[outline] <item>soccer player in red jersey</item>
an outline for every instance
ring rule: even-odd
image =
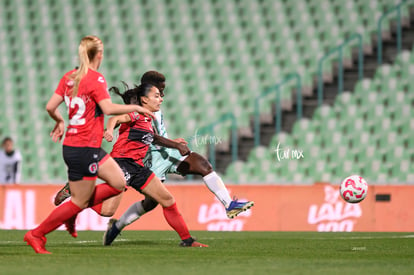
[[[163,182],[167,173],[174,173],[182,175],[194,174],[202,176],[205,183],[208,188],[218,199],[226,209],[226,213],[229,218],[233,218],[254,205],[254,201],[241,202],[235,199],[232,200],[227,189],[220,176],[216,174],[208,160],[201,155],[193,152],[182,157],[177,150],[156,146],[152,144],[144,160],[144,165],[150,168]],[[132,204],[119,220],[111,219],[108,226],[108,230],[106,235],[113,236],[106,239],[105,244],[109,245],[115,238],[112,232],[119,232],[126,226],[130,224],[139,218],[144,214],[154,209],[159,204],[155,200],[148,196],[143,200]],[[166,85],[166,79],[164,75],[156,71],[148,71],[141,77],[141,83],[148,83],[154,85],[159,89],[161,97],[164,97],[164,92]],[[154,113],[153,127],[158,135],[168,137],[161,110],[159,110]],[[55,204],[58,205],[70,196],[70,190],[66,184],[55,196]],[[102,209],[96,212],[101,215],[106,216],[112,216],[115,211],[112,204],[105,203]],[[117,94],[123,97],[125,104],[130,104],[129,98],[126,98],[118,92]],[[173,140],[187,145],[187,143],[183,138]]]
[[[128,114],[112,117],[108,120],[107,129],[104,134],[105,139],[110,142],[113,140],[113,131],[116,126],[121,125],[119,131],[119,136],[112,150],[111,155],[119,165],[123,171],[127,182],[127,186],[131,186],[136,190],[150,197],[162,206],[164,216],[169,225],[180,235],[181,241],[180,245],[186,247],[206,247],[208,246],[195,241],[191,236],[186,224],[177,208],[176,203],[174,198],[167,189],[149,168],[145,167],[143,161],[149,148],[149,145],[153,143],[165,147],[178,149],[181,155],[186,155],[190,153],[189,148],[184,144],[165,138],[154,133],[151,118],[146,117],[135,113]],[[140,86],[126,91],[123,96],[125,103],[138,104],[152,112],[158,111],[163,100],[157,87],[151,84],[141,84]],[[119,204],[121,195],[105,201],[102,205],[109,204],[114,213]],[[106,234],[103,243],[107,245],[106,239],[111,238],[112,234]],[[97,205],[92,208],[100,214],[102,210]],[[118,88],[113,87],[114,91],[119,94]]]
[[[149,168],[163,181],[168,173],[174,173],[184,175],[192,174],[202,176],[205,184],[208,188],[225,207],[228,218],[233,218],[255,205],[253,201],[240,202],[236,199],[232,200],[227,189],[219,175],[213,170],[212,166],[206,158],[195,152],[191,152],[187,155],[181,157],[177,150],[157,146],[152,144],[144,160],[144,165]],[[117,236],[123,228],[140,218],[144,214],[154,209],[159,203],[149,196],[145,196],[144,200],[136,202],[129,207],[118,220],[114,219],[109,220],[108,228],[105,234],[104,244],[109,245]],[[159,89],[161,97],[164,97],[164,92],[166,85],[166,79],[164,75],[156,71],[148,71],[141,77],[141,83],[148,83],[155,86]],[[167,138],[168,136],[161,110],[154,111],[155,118],[153,122],[154,131],[159,135]],[[101,214],[110,214],[111,210],[109,206],[104,208]],[[173,140],[184,144],[188,144],[183,138]]]
[[[104,200],[123,192],[126,183],[122,171],[115,161],[100,148],[104,130],[104,114],[113,115],[137,112],[151,116],[151,112],[139,105],[125,105],[115,104],[111,101],[104,76],[97,71],[103,59],[103,53],[104,49],[102,41],[97,36],[87,36],[81,39],[79,47],[79,56],[80,64],[79,68],[68,72],[62,78],[55,92],[47,103],[46,110],[56,123],[50,135],[54,142],[60,141],[64,133],[64,120],[57,108],[64,101],[68,107],[69,121],[63,145],[63,156],[68,169],[69,186],[72,192],[72,199],[58,207],[37,227],[25,233],[24,239],[37,253],[51,254],[45,249],[46,239],[45,235],[49,233],[65,223],[69,232],[75,237],[77,236],[74,226],[74,221],[78,213],[88,206],[92,206],[100,203]],[[107,183],[95,186],[95,182],[98,177]]]
[[[227,214],[228,218],[233,218],[255,205],[253,201],[240,202],[236,199],[232,200],[228,191],[221,178],[213,169],[209,161],[204,157],[196,152],[192,152],[185,156],[181,156],[177,150],[154,145],[150,145],[150,148],[144,160],[144,165],[150,168],[163,182],[167,174],[172,173],[183,175],[201,175],[205,184],[208,188],[224,206]],[[150,211],[156,207],[158,203],[147,196],[144,200],[134,203],[121,217],[115,224],[121,230],[144,214]],[[166,86],[166,79],[164,75],[156,71],[148,71],[141,77],[141,83],[148,83],[156,86],[159,90],[162,98],[163,97]],[[153,127],[158,135],[168,138],[168,136],[161,110],[154,113]],[[58,205],[71,195],[67,184],[55,195],[55,205]],[[109,216],[112,211],[111,209],[103,209],[102,215]],[[181,143],[188,144],[183,138],[173,139]],[[124,99],[126,104],[130,103]]]

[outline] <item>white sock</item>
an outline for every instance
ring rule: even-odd
[[[143,208],[141,200],[131,205],[115,224],[116,226],[119,230],[123,230],[124,227],[132,223],[138,219],[144,214],[147,212]]]
[[[227,208],[232,200],[227,189],[224,184],[221,178],[214,171],[209,174],[203,177],[204,182],[211,192],[215,194],[215,195],[222,204]]]

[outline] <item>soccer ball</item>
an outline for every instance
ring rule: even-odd
[[[364,178],[358,175],[353,175],[344,179],[341,184],[339,189],[341,197],[347,202],[352,203],[358,203],[360,202],[366,197],[368,189],[368,185]]]

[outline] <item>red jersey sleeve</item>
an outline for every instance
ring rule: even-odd
[[[67,72],[61,79],[59,83],[57,89],[56,87],[55,93],[63,97],[64,97],[68,89],[72,88],[73,84],[73,80],[71,80],[67,77],[76,70],[72,70],[72,71]]]
[[[110,98],[110,96],[107,90],[107,86],[105,78],[101,75],[99,74],[97,77],[94,90],[93,96],[96,103],[100,102],[102,100]]]
[[[140,118],[140,114],[137,112],[132,112],[127,114],[130,116],[131,120],[131,122],[135,122],[136,121]]]
[[[57,89],[56,87],[55,93],[63,97],[64,97],[65,87],[65,77],[62,77],[59,83]]]

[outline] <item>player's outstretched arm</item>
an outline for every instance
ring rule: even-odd
[[[114,103],[109,99],[105,99],[103,100],[102,100],[98,103],[100,107],[105,115],[120,115],[132,112],[137,112],[141,114],[155,119],[155,118],[152,112],[145,108],[141,106],[133,104],[127,105],[118,104]]]
[[[190,154],[191,152],[187,145],[161,136],[155,134],[153,143],[157,145],[164,146],[162,147],[174,148],[178,150],[182,156]]]
[[[104,132],[104,137],[106,141],[111,142],[113,139],[113,132],[116,127],[123,123],[128,123],[132,121],[130,116],[127,114],[122,115],[114,116],[110,118],[109,119],[106,126],[107,126]]]
[[[189,144],[188,143],[184,138],[175,138],[177,139],[172,139],[173,141],[184,144],[185,145]]]

